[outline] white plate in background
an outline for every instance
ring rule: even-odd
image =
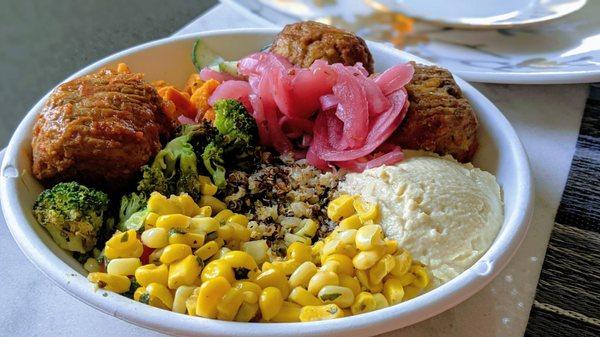
[[[467,81],[492,83],[531,84],[587,83],[600,81],[600,0],[590,1],[580,10],[565,17],[540,25],[516,29],[464,30],[442,27],[421,21],[414,21],[393,10],[397,0],[243,0],[221,0],[247,15],[259,16],[277,25],[310,19],[332,24],[353,31],[367,39],[388,42],[405,51],[444,66]],[[478,1],[472,0],[475,7]]]

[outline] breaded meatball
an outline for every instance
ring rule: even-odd
[[[478,121],[468,100],[464,98],[460,89],[449,72],[445,69],[433,66],[427,66],[413,63],[415,71],[412,81],[406,86],[409,96],[410,105],[406,116],[400,127],[393,136],[393,141],[405,148],[432,151],[442,155],[450,154],[460,162],[470,162],[478,147],[477,134]]]
[[[364,40],[356,35],[328,25],[312,21],[307,21],[286,25],[272,44],[270,51],[285,57],[293,64],[303,67],[308,67],[316,60],[322,59],[330,63],[341,63],[347,65],[353,65],[360,61],[369,73],[373,73],[374,69],[374,64],[372,56]]]
[[[161,99],[154,88],[144,81],[142,74],[120,73],[109,70],[102,70],[97,73],[84,76],[62,84],[52,93],[36,122],[33,133],[32,145],[33,151],[33,174],[41,181],[50,183],[73,180],[90,185],[117,188],[131,179],[143,165],[161,149],[161,139],[166,140],[173,130],[172,122],[165,116],[161,108]]]

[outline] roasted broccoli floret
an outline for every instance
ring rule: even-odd
[[[225,99],[217,101],[214,105],[215,115],[214,124],[219,133],[223,138],[225,148],[223,149],[227,152],[238,150],[256,142],[258,131],[256,123],[254,119],[248,112],[244,106],[240,101],[232,99]]]
[[[220,142],[216,140],[207,145],[204,149],[202,156],[203,164],[206,169],[210,174],[212,178],[213,183],[219,188],[224,187],[226,183],[225,174],[224,162],[223,157],[223,148],[219,146]]]
[[[84,186],[75,182],[58,183],[53,187],[42,192],[38,197],[33,208],[33,213],[38,222],[49,232],[56,243],[62,248],[74,252],[85,253],[93,249],[97,239],[97,235],[103,224],[104,214],[108,207],[108,195],[103,192]]]
[[[141,193],[134,193],[136,192],[123,196],[121,199],[119,214],[119,222],[117,225],[117,229],[121,231],[126,231],[130,229],[138,230],[143,227],[145,217],[148,213],[146,209],[147,198],[145,194]]]

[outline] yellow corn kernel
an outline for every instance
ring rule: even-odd
[[[383,294],[387,300],[390,305],[394,305],[401,302],[404,296],[404,291],[403,287],[401,283],[398,279],[392,278],[387,280],[386,280],[383,286]]]
[[[146,228],[150,228],[155,226],[157,218],[159,217],[159,214],[158,214],[154,212],[148,212],[144,221],[144,224]]]
[[[388,275],[395,265],[395,259],[390,255],[386,253],[369,271],[369,281],[373,284],[381,283],[384,277]]]
[[[226,209],[226,204],[216,198],[212,196],[206,195],[202,195],[200,199],[199,205],[203,207],[204,206],[210,206],[213,212],[217,212],[217,213],[225,209]]]
[[[182,259],[192,254],[192,250],[191,250],[190,246],[183,244],[170,244],[164,248],[159,260],[164,264],[170,264],[174,262]]]
[[[358,232],[358,230],[354,229],[349,229],[347,230],[339,230],[336,234],[336,239],[341,241],[344,244],[355,244],[355,239]]]
[[[227,223],[232,222],[232,223],[236,223],[243,226],[247,226],[249,222],[248,218],[244,215],[235,213],[227,219]]]
[[[341,195],[341,196],[331,201],[328,205],[327,210],[327,214],[330,219],[334,221],[338,221],[343,218],[346,218],[354,214],[355,211],[353,205],[354,197],[349,195]]]
[[[168,288],[162,284],[158,283],[151,283],[146,286],[146,292],[152,297],[159,299],[167,309],[171,310],[173,306],[173,296]]]
[[[244,242],[249,241],[250,237],[250,231],[245,225],[237,224],[239,223],[230,222],[229,225],[232,226],[234,230],[233,235],[233,240],[235,240],[239,242]]]
[[[398,244],[396,240],[391,240],[387,238],[385,238],[384,241],[384,243],[386,247],[386,253],[392,255],[393,255],[397,252],[398,246]]]
[[[143,252],[143,245],[140,241],[136,239],[133,248],[129,248],[125,250],[115,249],[109,246],[105,246],[104,255],[109,259],[123,258],[136,257],[140,257]]]
[[[325,303],[333,303],[337,304],[341,308],[347,308],[351,306],[354,301],[354,295],[351,289],[345,287],[339,286],[327,285],[322,288],[319,292],[317,297]]]
[[[195,251],[194,254],[195,255],[204,261],[208,260],[211,257],[215,254],[216,254],[220,247],[218,243],[214,241],[209,241]]]
[[[184,244],[189,246],[194,249],[201,247],[204,243],[205,237],[205,233],[195,233],[190,232],[186,233],[174,233],[169,236],[169,244]]]
[[[97,272],[100,270],[100,266],[98,260],[90,257],[90,258],[87,259],[83,266],[86,271],[91,272]]]
[[[174,204],[170,201],[163,195],[157,192],[152,192],[148,200],[147,206],[149,211],[156,213],[160,215],[175,214],[182,213],[182,208]]]
[[[375,283],[375,284],[370,282],[368,272],[367,270],[357,270],[356,273],[357,278],[362,286],[370,291],[370,292],[375,293],[379,292],[383,290],[383,283]]]
[[[234,321],[241,322],[248,322],[252,320],[256,315],[258,313],[259,307],[258,303],[251,303],[243,302],[238,311],[234,319]]]
[[[318,264],[316,263],[321,263],[321,253],[322,249],[324,246],[324,242],[322,241],[317,241],[316,243],[312,245],[311,252],[312,259],[311,257],[311,259],[313,263]]]
[[[219,276],[203,282],[198,292],[196,307],[196,315],[208,318],[216,318],[218,313],[217,308],[218,304],[231,287],[229,281],[223,277]]]
[[[109,262],[107,266],[107,271],[109,274],[127,276],[134,275],[136,269],[141,266],[140,258],[117,258],[119,259],[114,259]]]
[[[417,296],[422,290],[422,289],[412,285],[408,285],[410,286],[404,287],[404,295],[403,300],[405,301],[413,298]]]
[[[213,184],[211,178],[210,178],[206,176],[199,176],[200,184],[200,191],[202,195],[212,196],[215,195],[218,189],[216,185]]]
[[[167,286],[168,280],[168,269],[167,265],[161,265],[157,266],[154,264],[148,264],[140,267],[136,269],[135,274],[136,281],[142,286],[146,286],[151,283],[159,283]]]
[[[232,250],[228,247],[222,246],[217,252],[217,253],[212,256],[209,260],[210,261],[221,259],[224,255]]]
[[[303,219],[301,222],[298,230],[294,232],[294,234],[305,237],[309,238],[313,238],[315,235],[318,229],[318,223],[315,221],[311,219]]]
[[[410,273],[405,273],[405,274],[401,276],[397,276],[389,275],[392,276],[387,278],[394,278],[399,280],[403,287],[405,287],[413,283],[416,278],[416,277],[414,274]]]
[[[341,254],[331,254],[325,258],[324,266],[330,262],[337,262],[337,268],[336,272],[339,274],[345,274],[350,276],[354,276],[354,268],[353,263],[351,258],[345,255]]]
[[[287,249],[287,255],[288,259],[295,260],[302,263],[311,260],[312,251],[310,245],[305,244],[298,242],[293,242]]]
[[[160,228],[164,228],[168,230],[175,228],[178,229],[185,229],[189,228],[191,222],[191,218],[185,215],[181,214],[170,214],[168,215],[162,215],[157,218],[155,227]]]
[[[354,208],[357,214],[363,223],[370,220],[377,221],[379,217],[379,205],[376,203],[372,203],[364,202],[356,198],[353,203]]]
[[[135,291],[133,297],[134,300],[136,301],[140,301],[141,296],[146,293],[145,287],[138,287]]]
[[[177,313],[186,314],[186,302],[189,297],[193,294],[193,291],[198,287],[192,286],[181,286],[177,288],[175,293],[172,307],[172,311]]]
[[[311,305],[315,306],[317,305],[321,305],[322,303],[318,298],[303,287],[297,286],[290,292],[289,299],[290,300],[302,306],[306,306]]]
[[[202,206],[204,207],[200,207],[199,212],[195,217],[197,218],[202,217],[210,217],[212,214],[212,208],[209,206]]]
[[[237,279],[249,278],[258,271],[258,267],[254,259],[248,253],[241,251],[230,251],[224,255],[221,259],[229,262],[231,266],[234,270]]]
[[[389,304],[387,300],[383,294],[379,293],[376,293],[372,295],[375,300],[376,304],[376,309],[378,310],[389,306]]]
[[[199,214],[200,208],[189,194],[185,193],[182,193],[178,196],[171,196],[169,199],[171,202],[179,206],[182,210],[182,214],[187,215],[185,216],[193,217]]]
[[[119,293],[123,293],[128,291],[130,287],[130,281],[128,277],[120,275],[115,275],[106,273],[98,272],[89,273],[87,278],[91,282],[97,284],[98,288]]]
[[[154,227],[156,228],[151,228],[144,231],[141,236],[141,240],[146,247],[153,248],[157,249],[162,248],[168,245],[169,239],[168,230],[164,228],[158,228]]]
[[[354,302],[350,308],[353,315],[356,315],[372,311],[377,309],[377,302],[374,297],[374,295],[368,292],[360,292],[356,297]]]
[[[309,282],[312,277],[319,271],[315,264],[310,261],[306,261],[299,266],[289,277],[289,283],[291,288],[295,288],[299,286],[308,287]]]
[[[230,288],[225,294],[218,304],[217,307],[217,319],[222,320],[233,321],[239,309],[243,302],[243,296],[242,292],[238,289],[234,288]]]
[[[261,288],[265,289],[268,287],[274,287],[279,289],[284,299],[288,297],[290,290],[287,279],[285,275],[281,270],[273,268],[274,269],[264,270],[261,273],[257,275],[255,281]]]
[[[227,225],[223,225],[218,228],[217,233],[218,237],[226,241],[233,240],[234,230],[233,226],[226,224]]]
[[[338,275],[339,279],[339,285],[347,288],[351,289],[354,295],[357,296],[361,291],[361,285],[358,279],[354,277],[344,274],[340,274]]]
[[[307,237],[291,233],[285,233],[284,236],[284,240],[285,244],[289,246],[290,245],[296,242],[298,242],[306,245],[310,245],[311,241],[311,239]]]
[[[284,301],[281,308],[277,314],[271,319],[271,322],[283,323],[300,322],[299,317],[301,309],[301,306],[297,305],[297,304],[286,301]]]
[[[394,267],[391,271],[390,273],[395,276],[401,276],[407,273],[409,270],[412,264],[412,258],[409,252],[405,250],[403,250],[400,254],[394,255],[395,262],[395,266]]]
[[[383,232],[381,226],[377,225],[365,225],[357,230],[355,243],[357,248],[362,251],[372,250],[384,245],[383,236]]]
[[[188,255],[188,256],[178,261],[173,263],[169,266],[168,281],[167,285],[171,289],[176,289],[182,285],[191,286],[198,277],[201,271],[201,267],[196,256],[192,255]]]
[[[134,249],[137,241],[137,234],[135,230],[132,229],[127,231],[114,234],[106,243],[106,247],[107,246],[116,250],[121,251],[130,251]]]
[[[319,270],[310,280],[307,288],[309,292],[316,296],[322,288],[328,285],[339,285],[339,278],[337,274],[333,272],[329,271]]]
[[[299,318],[301,322],[307,322],[325,320],[340,318],[344,317],[344,311],[335,304],[323,304],[325,305],[313,306],[304,306],[301,310]]]
[[[220,211],[214,216],[214,219],[218,221],[221,225],[226,223],[229,218],[234,214],[233,211],[232,211],[228,209],[224,209]]]
[[[300,266],[301,262],[294,260],[287,260],[283,261],[275,261],[272,263],[275,267],[275,268],[280,270],[287,276],[291,275],[296,269]]]
[[[117,66],[117,72],[120,73],[130,73],[130,70],[128,66],[124,63],[119,63]]]
[[[374,266],[385,253],[385,246],[380,246],[373,250],[361,251],[353,257],[352,261],[355,268],[359,270],[365,270],[370,268]]]
[[[261,311],[262,317],[265,321],[269,321],[281,310],[283,303],[284,299],[281,292],[279,288],[269,286],[264,289],[261,294],[259,300],[259,306]]]
[[[415,280],[411,283],[416,287],[422,289],[426,287],[429,283],[429,276],[426,269],[423,266],[419,265],[413,265],[410,270],[411,273],[415,275]]]
[[[231,284],[235,282],[235,275],[232,267],[229,262],[221,259],[217,259],[210,262],[205,266],[201,273],[201,278],[202,282],[206,282],[212,279],[216,278],[221,277],[228,281]]]
[[[265,240],[255,240],[251,241],[245,242],[241,244],[241,250],[251,255],[257,264],[261,264],[266,261],[268,257],[267,254],[269,248]]]
[[[358,229],[362,226],[362,223],[358,215],[352,215],[342,220],[339,224],[338,228],[343,229],[341,230]]]
[[[217,220],[213,218],[208,216],[209,217],[196,217],[191,219],[190,231],[197,232],[203,232],[207,234],[209,233],[216,232],[219,228],[220,224]]]
[[[232,285],[233,287],[242,291],[242,293],[254,293],[257,297],[258,295],[259,297],[262,292],[262,288],[257,284],[253,282],[249,281],[235,281]]]
[[[243,301],[249,303],[257,303],[258,301],[258,296],[253,292],[247,291],[242,294],[243,298]]]

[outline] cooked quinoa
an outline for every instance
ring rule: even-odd
[[[261,156],[261,162],[253,173],[249,173],[241,171],[233,171],[229,174],[223,200],[226,202],[228,208],[236,212],[246,213],[250,220],[248,226],[251,230],[252,239],[266,239],[269,243],[273,252],[280,253],[284,252],[286,246],[283,240],[285,233],[292,233],[299,228],[302,219],[311,219],[317,221],[319,227],[313,241],[324,237],[332,231],[336,225],[328,219],[326,212],[326,206],[333,197],[339,181],[345,175],[341,170],[323,172],[307,163],[305,159],[295,160],[287,154],[276,159],[270,152],[263,152]]]

